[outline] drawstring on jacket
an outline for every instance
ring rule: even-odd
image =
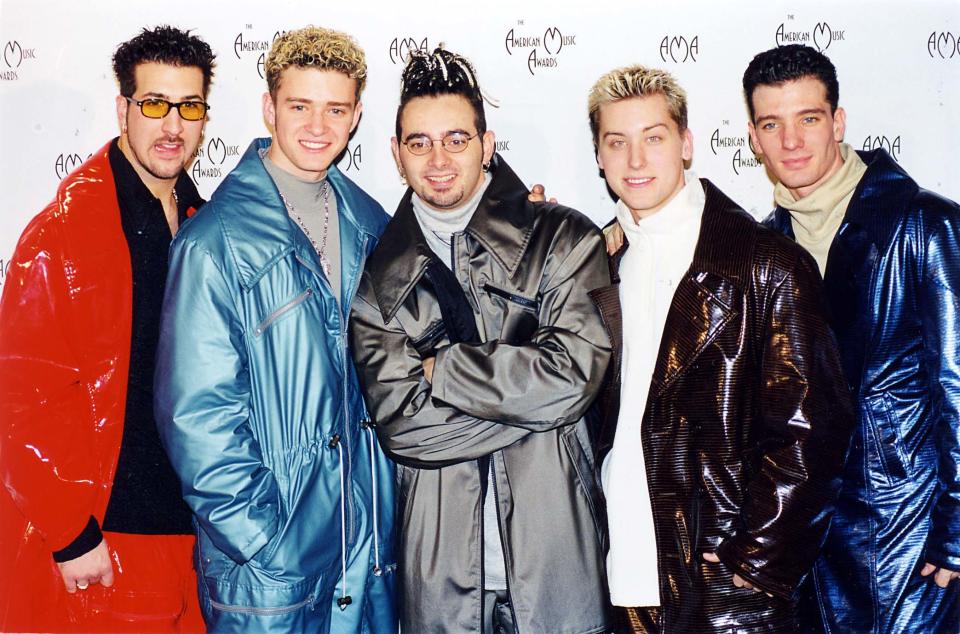
[[[378,512],[378,489],[377,476],[375,464],[375,446],[374,433],[368,420],[363,426],[367,433],[370,449],[369,454],[372,483],[373,526],[374,552],[374,563],[373,574],[379,577],[382,573],[379,560]]]
[[[352,599],[347,593],[346,568],[346,503],[345,499],[346,495],[345,478],[343,467],[343,449],[340,443],[340,436],[335,433],[330,442],[330,446],[334,447],[338,450],[339,462],[340,484],[341,540],[341,564],[342,568],[341,585],[341,597],[337,599],[337,604],[342,611],[352,603]]]

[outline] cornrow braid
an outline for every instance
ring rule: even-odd
[[[496,103],[485,95],[479,85],[476,71],[471,62],[464,57],[444,49],[442,44],[430,52],[415,50],[411,52],[401,76],[401,96],[396,121],[396,136],[401,137],[401,117],[406,104],[414,98],[447,95],[458,95],[464,97],[471,105],[475,112],[475,123],[478,133],[482,135],[487,131],[483,101],[487,101],[496,107]]]

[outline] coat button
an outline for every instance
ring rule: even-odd
[[[341,438],[339,434],[334,434],[328,444],[328,447],[332,449],[336,448],[339,443]]]

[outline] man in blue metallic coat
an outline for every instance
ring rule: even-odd
[[[960,623],[960,565],[960,261],[960,209],[955,203],[920,188],[884,150],[857,152],[842,142],[846,115],[838,105],[838,85],[835,68],[825,56],[808,47],[791,44],[756,55],[744,74],[743,86],[750,113],[749,131],[754,145],[776,182],[776,208],[766,223],[799,241],[818,261],[849,387],[857,400],[859,423],[851,446],[836,511],[826,544],[808,583],[810,629],[845,633],[958,632]]]
[[[263,98],[263,112],[274,138],[255,140],[235,168],[172,244],[156,371],[155,407],[160,434],[198,525],[197,577],[204,618],[210,631],[355,632],[397,632],[392,593],[393,468],[374,440],[348,347],[346,315],[366,259],[389,219],[381,207],[332,165],[361,117],[359,98],[367,74],[364,53],[348,35],[311,26],[277,37],[265,63],[269,91]]]

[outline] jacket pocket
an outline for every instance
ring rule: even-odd
[[[866,407],[873,437],[884,474],[889,484],[893,484],[897,481],[906,477],[909,471],[909,462],[904,451],[903,444],[900,434],[900,424],[894,408],[888,395],[880,394],[866,399]]]
[[[583,490],[597,534],[605,550],[607,546],[606,527],[606,517],[602,513],[603,506],[596,470],[592,458],[592,452],[588,451],[579,437],[579,433],[586,435],[586,430],[580,431],[583,426],[582,422],[561,431],[561,438],[570,459],[579,484]],[[589,446],[589,440],[585,441]]]
[[[525,297],[496,287],[485,281],[482,286],[483,290],[490,295],[496,296],[520,306],[535,313],[539,311],[540,304],[538,300]]]
[[[261,320],[259,324],[254,328],[253,334],[258,338],[275,322],[288,314],[312,296],[314,290],[310,287],[308,287],[291,300],[274,310]]]

